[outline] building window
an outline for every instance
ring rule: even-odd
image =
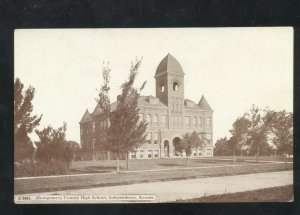
[[[141,123],[144,119],[143,120],[144,116],[143,114],[139,114],[139,121],[137,122]]]
[[[100,127],[103,128],[103,121],[100,121]]]
[[[143,156],[144,150],[140,150],[140,158],[141,158],[145,157]]]
[[[178,82],[173,82],[173,91],[178,91],[179,87],[179,86]]]
[[[211,117],[209,117],[208,116],[207,121],[206,123],[207,127],[211,127]]]
[[[202,127],[202,117],[199,117],[199,127]]]
[[[148,132],[146,138],[146,143],[151,144],[151,142],[152,136],[150,132]]]
[[[152,150],[148,150],[148,158],[152,158]]]
[[[185,127],[190,127],[190,118],[191,117],[187,116],[185,118]]]
[[[154,153],[154,157],[157,158],[158,158],[159,154],[159,150],[155,150]]]
[[[163,115],[162,117],[161,115],[161,126],[163,127],[167,127],[167,116]]]
[[[96,123],[94,121],[92,124],[92,129],[94,133],[96,129]]]
[[[196,128],[197,124],[197,117],[193,117],[193,123],[192,121],[193,125],[192,123],[193,126],[191,127]]]
[[[131,158],[134,159],[136,158],[136,151],[132,152],[131,153]]]
[[[158,133],[156,132],[153,134],[154,144],[158,144]]]
[[[151,115],[148,114],[146,117],[146,121],[150,127],[151,125]]]
[[[198,156],[201,156],[201,152],[199,152]]]
[[[96,148],[95,147],[96,142],[96,138],[93,138],[92,141],[92,149]]]
[[[157,115],[153,115],[153,126],[158,126],[158,116]]]
[[[165,89],[164,85],[161,85],[160,90],[162,93],[166,90]]]

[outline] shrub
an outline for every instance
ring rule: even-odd
[[[31,161],[19,163],[15,163],[14,167],[14,171],[15,177],[36,176],[55,175],[65,174],[70,166],[65,162],[56,160],[52,160],[54,161],[46,162],[33,162]]]
[[[46,163],[50,162],[54,160],[63,162],[69,165],[73,159],[74,156],[72,150],[68,147],[61,144],[52,145],[48,144],[43,144],[45,145],[40,144],[37,149],[35,158],[36,158],[37,161]]]

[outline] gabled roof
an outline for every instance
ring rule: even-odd
[[[92,121],[92,117],[89,112],[88,109],[87,109],[84,114],[80,122],[81,123],[89,122]]]
[[[159,99],[151,95],[149,96],[140,96],[138,99],[138,106],[156,107],[166,107],[164,108],[168,107],[160,101],[159,100]],[[103,112],[104,111],[100,108],[99,104],[97,104],[92,114],[89,115],[92,116],[97,116],[102,114]],[[117,107],[117,102],[113,102],[112,104],[111,102],[111,111],[115,111]],[[154,103],[149,100],[152,99],[157,99],[157,102]]]
[[[156,72],[155,77],[165,72],[172,72],[180,74],[184,74],[183,70],[180,64],[172,55],[168,53],[169,54],[165,57],[163,59],[158,66],[156,70]]]
[[[158,98],[151,95],[147,96],[140,96],[138,100],[138,106],[142,106],[157,107],[163,107],[167,108],[167,106],[161,102]],[[157,99],[157,102],[155,103],[151,103],[149,99],[149,98],[153,99]]]
[[[198,105],[201,109],[208,110],[212,110],[210,106],[203,95],[202,96],[198,104]]]
[[[97,104],[92,114],[94,116],[95,116],[99,115],[103,113],[103,110],[101,109],[99,104]],[[111,111],[112,111],[116,110],[117,104],[117,102],[113,102],[112,104],[111,102]]]
[[[100,107],[99,103],[98,102],[92,114],[93,115],[98,115],[102,113],[103,111]]]

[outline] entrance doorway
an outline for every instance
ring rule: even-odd
[[[178,148],[180,144],[181,139],[179,137],[175,137],[172,142],[174,147],[174,155],[176,156],[180,156],[181,154],[179,150],[178,149]]]

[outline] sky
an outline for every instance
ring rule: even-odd
[[[213,123],[214,141],[225,136],[229,137],[229,130],[236,118],[250,109],[253,103],[262,108],[267,106],[278,111],[282,110],[293,111],[293,29],[289,27],[259,28],[172,28],[140,29],[15,29],[15,61],[15,78],[19,77],[26,89],[31,84],[36,90],[33,105],[33,114],[43,114],[39,130],[51,124],[55,128],[62,126],[63,122],[67,122],[67,140],[80,141],[79,122],[87,108],[91,113],[96,105],[97,92],[102,82],[102,70],[103,62],[109,62],[111,69],[111,100],[115,101],[117,96],[120,92],[120,86],[128,76],[131,62],[138,58],[143,58],[136,84],[138,87],[147,79],[147,84],[142,95],[155,95],[155,81],[154,77],[156,69],[161,60],[170,52],[180,63],[185,74],[185,97],[198,103],[203,94],[214,111]],[[31,134],[33,141],[37,138],[35,134]]]

